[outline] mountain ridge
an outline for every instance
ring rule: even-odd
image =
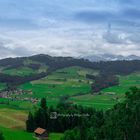
[[[125,60],[129,60],[127,61],[136,60],[140,60],[140,56],[134,55],[122,56],[124,55],[118,55],[106,54],[103,54],[99,55],[92,55],[83,57],[79,57],[82,58],[87,59],[92,62],[105,61],[110,61]]]

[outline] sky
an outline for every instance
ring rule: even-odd
[[[36,54],[46,54],[54,56],[65,56],[80,57],[98,55],[104,54],[125,55],[123,56],[132,55],[136,55],[140,56],[140,0],[23,0],[25,1],[17,0],[0,0],[0,58],[23,56],[28,56]]]

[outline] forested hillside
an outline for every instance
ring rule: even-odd
[[[5,83],[16,85],[30,81],[42,78],[54,71],[60,69],[72,66],[78,66],[86,68],[94,69],[95,70],[99,70],[101,74],[110,75],[125,75],[129,74],[133,72],[140,71],[140,60],[126,61],[121,61],[101,62],[91,62],[87,60],[81,59],[77,59],[70,57],[53,57],[46,55],[34,55],[36,56],[17,58],[9,58],[1,60],[0,61],[0,82]]]

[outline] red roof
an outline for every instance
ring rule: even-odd
[[[42,128],[38,128],[33,132],[39,134],[40,134],[40,135],[44,133],[45,131],[46,133],[46,130]]]

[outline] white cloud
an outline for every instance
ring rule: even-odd
[[[2,42],[2,46],[0,43],[0,50],[4,55],[5,53],[5,57],[10,56],[21,56],[34,54],[43,53],[56,56],[74,56],[74,57],[87,55],[102,54],[107,53],[114,54],[118,54],[124,55],[133,54],[140,55],[140,51],[139,46],[136,42],[132,42],[132,38],[131,41],[126,33],[114,33],[113,35],[113,32],[108,34],[105,30],[101,29],[97,29],[92,27],[85,28],[85,26],[79,27],[77,24],[77,26],[69,28],[66,27],[62,28],[54,28],[35,30],[27,30],[23,31],[19,30],[15,31],[3,31],[3,35],[0,36],[0,42]]]
[[[72,56],[76,56],[98,54],[108,53],[113,54],[120,54],[124,55],[133,54],[140,55],[140,49],[139,45],[140,41],[138,30],[139,25],[139,10],[133,8],[133,4],[132,0],[129,0],[127,6],[125,3],[126,0],[116,0],[118,1],[111,0],[105,1],[107,0],[70,0],[72,1],[64,0],[54,0],[50,1],[42,0],[25,0],[22,3],[18,0],[13,1],[9,0],[0,1],[0,57],[17,56],[22,56],[40,53],[44,53],[52,55]],[[135,18],[136,20],[132,21],[128,19],[129,15],[133,16],[132,12],[136,14]],[[81,18],[85,20],[85,22],[76,18],[78,13],[82,13]],[[107,32],[108,29],[107,24],[111,23],[113,27],[111,31]],[[137,32],[130,33],[130,29],[132,30]]]

